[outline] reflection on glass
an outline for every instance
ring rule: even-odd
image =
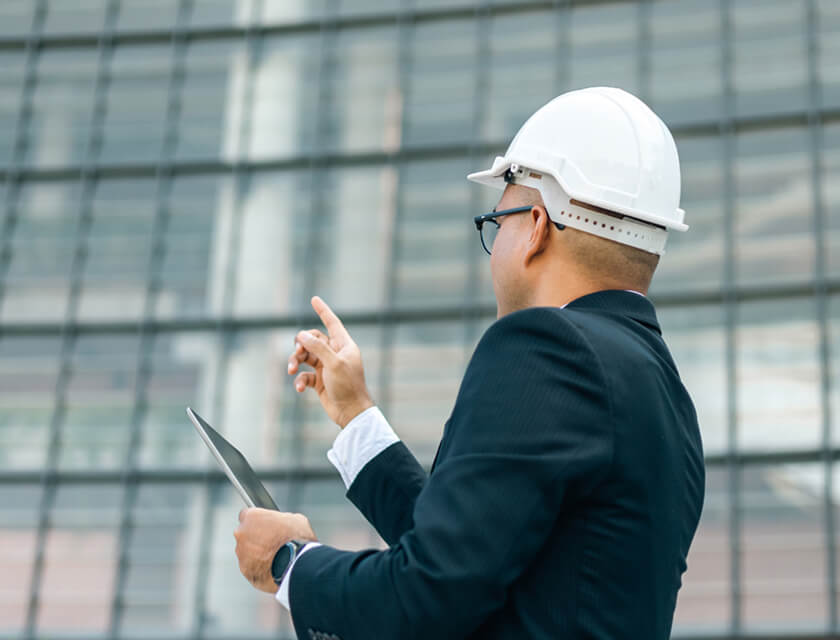
[[[800,282],[813,278],[815,245],[813,227],[813,188],[807,129],[792,128],[739,133],[736,138],[735,185],[737,198],[735,204],[736,276],[740,284],[778,283],[788,281]]]
[[[67,2],[63,0],[48,0],[44,29],[45,33],[98,33],[104,26],[107,0],[77,0],[73,2]]]
[[[38,507],[41,501],[41,487],[33,484],[14,483],[9,485],[0,485],[0,633],[14,635],[23,631],[26,621],[33,569],[36,553],[36,536],[39,518]]]
[[[558,56],[557,29],[557,12],[541,11],[520,14],[497,14],[491,19],[488,43],[490,59],[486,63],[490,76],[487,95],[483,100],[485,118],[481,133],[482,138],[495,141],[509,140],[535,109],[547,102],[562,91],[557,87],[558,67],[566,63]]]
[[[686,212],[685,222],[691,227],[685,233],[673,231],[669,233],[665,254],[661,258],[651,286],[652,296],[662,292],[679,292],[719,290],[724,280],[724,233],[723,200],[724,182],[721,141],[718,137],[678,138],[677,145],[680,158],[682,181],[681,206]]]
[[[609,4],[575,4],[571,9],[569,33],[570,41],[569,90],[592,86],[616,86],[634,93],[638,93],[638,31],[639,9],[635,3]]]
[[[725,361],[725,342],[723,326],[723,309],[716,307],[659,308],[657,312],[665,341],[670,349],[681,378],[693,401],[697,413],[705,454],[721,454],[728,447],[727,400]]]
[[[7,37],[18,37],[28,32],[32,25],[35,4],[30,0],[4,0],[0,5],[0,35]]]
[[[722,113],[723,78],[720,5],[703,0],[655,0],[650,6],[650,53],[648,58],[650,66],[650,105],[670,125],[699,120],[716,120]]]
[[[396,284],[395,298],[398,305],[412,307],[430,304],[462,303],[465,296],[465,288],[473,284],[467,282],[468,252],[475,252],[476,243],[481,251],[470,211],[469,183],[464,176],[473,169],[464,159],[417,162],[405,165],[400,174],[400,217],[397,228],[398,236],[395,252]]]
[[[12,155],[17,135],[17,124],[20,111],[26,58],[23,51],[0,51],[0,167],[7,165],[13,160]],[[0,21],[2,21],[2,13],[0,13]]]
[[[741,476],[741,500],[743,511],[741,529],[743,588],[743,623],[750,631],[770,631],[785,626],[799,629],[824,630],[827,624],[826,567],[824,516],[822,505],[825,477],[823,467],[815,464],[746,467]]]
[[[103,129],[103,142],[100,157],[103,162],[138,163],[155,161],[160,158],[165,134],[171,61],[171,46],[167,45],[125,45],[117,48],[110,64],[110,76],[107,105]]]
[[[75,182],[48,182],[44,183],[24,183],[18,196],[17,219],[9,238],[2,239],[8,242],[11,255],[0,296],[0,319],[7,322],[55,321],[63,318],[67,311],[67,296],[70,286],[70,276],[73,269],[79,208],[79,189]]]
[[[817,19],[816,24],[818,43],[816,48],[817,64],[817,72],[821,87],[820,95],[823,107],[835,107],[840,106],[840,67],[835,63],[840,57],[840,5],[834,0],[816,0]]]
[[[152,352],[149,356],[149,375],[145,390],[145,405],[142,415],[142,434],[137,459],[140,466],[152,468],[195,467],[207,459],[202,445],[184,414],[186,406],[202,407],[209,421],[214,402],[218,376],[223,374],[220,370],[222,353],[216,337],[210,333],[158,333],[151,346]]]
[[[719,632],[728,627],[731,615],[731,560],[729,530],[729,518],[728,473],[724,470],[706,468],[706,488],[702,516],[687,558],[687,569],[682,578],[682,587],[679,591],[673,626],[674,635],[702,632],[706,633]]]
[[[81,319],[104,319],[141,318],[146,300],[156,208],[155,203],[156,181],[152,179],[102,181],[98,183],[91,207],[91,222],[88,228],[87,245],[88,249],[82,273],[83,283],[78,313]]]
[[[32,112],[27,133],[27,144],[24,162],[29,165],[42,166],[63,166],[77,164],[86,159],[90,138],[98,59],[97,49],[91,48],[62,48],[44,48],[39,57],[36,72],[36,82],[33,97]]]
[[[831,418],[830,431],[831,442],[834,447],[840,445],[840,296],[834,296],[828,300],[828,345],[830,361],[828,366],[829,386],[828,397],[829,405],[827,409]]]
[[[262,45],[252,73],[252,104],[250,109],[248,126],[251,131],[247,146],[249,158],[258,159],[288,156],[313,147],[316,141],[318,104],[318,34],[305,33],[298,35],[285,35],[268,39]]]
[[[443,433],[444,425],[451,414],[460,383],[466,368],[469,355],[465,349],[465,331],[461,323],[449,322],[437,322],[420,324],[403,324],[396,327],[392,359],[392,372],[390,376],[389,413],[386,417],[396,432],[422,463],[430,464],[434,456]]]
[[[125,560],[120,632],[125,635],[151,635],[166,631],[188,632],[193,622],[194,592],[196,587],[197,553],[196,545],[203,534],[199,492],[204,490],[193,484],[154,483],[141,485],[137,491],[130,517],[130,532],[124,548]]]
[[[818,334],[812,301],[804,301],[795,303],[774,301],[743,304],[738,311],[738,326],[736,330],[736,377],[738,422],[737,439],[739,449],[769,451],[818,447],[821,440],[821,416],[819,387]]]
[[[801,0],[734,0],[731,4],[730,14],[733,34],[733,78],[736,114],[741,115],[761,115],[803,109],[808,103],[808,45],[804,37],[806,33],[806,3]]]
[[[361,29],[341,29],[335,39],[327,40],[328,60],[325,80],[331,88],[332,96],[324,105],[326,119],[323,146],[330,150],[358,151],[378,149],[393,150],[400,146],[403,100],[398,85],[398,71],[397,30],[392,26]]]
[[[117,30],[133,31],[138,30],[167,30],[175,26],[178,14],[179,0],[121,0],[116,25]]]
[[[114,469],[124,467],[135,412],[135,386],[139,341],[136,336],[106,335],[79,336],[76,342],[71,362],[72,375],[67,385],[60,435],[61,446],[58,463],[60,469]]]
[[[60,367],[61,338],[55,336],[45,337],[7,336],[0,339],[0,469],[41,469],[45,465],[49,439],[49,427],[55,411],[54,395]]]
[[[37,629],[41,634],[53,632],[102,633],[107,629],[109,623],[118,555],[117,545],[119,532],[122,491],[118,485],[99,485],[62,483],[57,489],[44,551],[44,566],[37,620]]]
[[[476,23],[473,19],[443,22],[437,21],[416,23],[412,44],[412,62],[405,108],[406,129],[403,140],[406,145],[418,145],[467,141],[474,133],[476,77]]]
[[[219,314],[225,304],[230,307],[228,296],[231,243],[233,233],[235,198],[234,180],[228,176],[184,176],[176,178],[169,195],[166,225],[165,248],[156,265],[159,288],[156,294],[156,315],[163,318],[203,317]]]
[[[312,264],[314,279],[314,290],[307,293],[320,295],[335,311],[368,310],[384,306],[388,281],[388,264],[396,212],[396,169],[389,167],[358,167],[318,173],[319,195],[324,205],[318,208],[318,216],[314,230],[317,255]]]
[[[303,278],[299,277],[304,264],[312,268],[309,246],[311,217],[311,195],[309,177],[306,173],[296,171],[279,173],[255,173],[250,176],[237,204],[238,246],[231,245],[231,260],[235,260],[235,289],[225,294],[228,299],[232,296],[234,312],[238,315],[255,315],[311,309],[308,300],[312,292],[303,291]],[[226,228],[224,237],[231,241]]]
[[[181,160],[224,158],[234,158],[239,155],[241,143],[239,139],[243,92],[248,73],[246,49],[240,40],[198,40],[189,43],[184,62],[185,73],[176,128],[177,133],[176,140],[175,157]]]
[[[822,238],[827,263],[826,268],[827,274],[833,276],[840,275],[840,124],[835,123],[822,127],[822,175],[821,179],[824,228]]]

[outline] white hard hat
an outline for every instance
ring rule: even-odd
[[[490,169],[468,175],[469,180],[503,189],[508,182],[539,189],[551,220],[656,254],[663,254],[668,230],[685,231],[684,212],[680,207],[680,170],[677,149],[669,129],[651,109],[632,94],[617,88],[595,87],[563,93],[539,109],[522,125],[504,155],[496,158]]]

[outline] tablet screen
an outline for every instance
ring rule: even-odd
[[[267,509],[280,510],[243,455],[191,408],[187,408],[188,415],[204,441],[209,447],[232,482],[248,505]]]

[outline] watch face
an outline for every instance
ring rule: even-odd
[[[292,545],[288,543],[282,546],[276,553],[272,562],[271,571],[272,577],[275,582],[279,586],[283,575],[292,558]]]

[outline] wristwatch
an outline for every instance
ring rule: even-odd
[[[305,546],[306,542],[302,542],[295,540],[291,540],[279,548],[274,557],[271,566],[271,575],[276,585],[279,586],[286,575],[291,565],[298,554],[301,548]]]

